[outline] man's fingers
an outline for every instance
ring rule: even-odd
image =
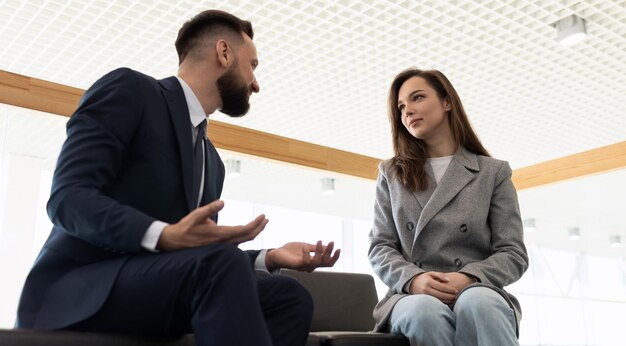
[[[206,219],[207,219],[218,213],[224,206],[224,202],[220,200],[216,200],[212,202],[198,208],[192,211],[189,215],[193,224],[204,223]]]
[[[328,267],[332,267],[336,263],[340,256],[341,250],[339,249],[337,249],[333,255],[330,259],[330,260],[327,264]]]
[[[233,244],[239,244],[253,239],[262,232],[269,221],[267,218],[266,220],[262,214],[256,219],[252,222],[247,225],[243,226],[235,226],[221,227],[220,232],[223,240]]]
[[[261,223],[248,234],[241,239],[242,240],[237,240],[236,244],[238,244],[255,239],[258,235],[262,232],[269,221],[268,219],[265,219],[261,221]]]
[[[313,271],[315,268],[315,266],[313,262],[314,256],[312,260],[310,253],[310,252],[315,251],[315,246],[304,246],[302,249],[302,267],[299,269],[303,271],[309,272]]]
[[[311,264],[312,265],[315,267],[316,267],[321,263],[322,257],[324,250],[324,246],[323,246],[321,241],[318,241],[316,244],[315,249],[315,253],[312,259]]]
[[[259,215],[253,220],[244,226],[242,227],[251,228],[255,228],[259,226],[262,223],[267,220],[264,214],[260,214],[262,215]],[[267,223],[266,221],[265,224]]]
[[[302,262],[304,264],[302,268],[303,271],[311,272],[315,270],[319,265],[321,261],[324,248],[321,241],[318,241],[315,246],[311,245],[303,247]],[[310,256],[310,252],[314,252],[313,258]]]
[[[324,252],[322,258],[322,263],[327,263],[330,261],[331,255],[333,251],[334,246],[334,242],[330,241],[332,242],[327,243],[329,244],[324,248]]]

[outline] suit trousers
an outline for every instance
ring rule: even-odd
[[[513,310],[499,293],[487,287],[471,287],[462,292],[452,308],[432,296],[423,294],[406,296],[398,301],[394,307],[389,320],[390,329],[392,333],[405,335],[410,341],[411,346],[437,345],[478,346],[500,346],[519,345],[516,335],[516,320]]]
[[[95,315],[65,329],[82,331],[124,333],[169,337],[193,332],[198,346],[221,345],[258,345],[262,346],[279,345],[289,346],[305,344],[310,327],[313,309],[312,299],[307,290],[291,278],[266,274],[263,278],[256,276],[249,255],[232,245],[219,244],[165,253],[145,253],[132,256],[123,267],[105,303]]]

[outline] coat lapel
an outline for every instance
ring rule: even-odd
[[[162,91],[167,103],[179,146],[182,169],[183,184],[186,198],[189,210],[194,210],[194,203],[192,202],[193,176],[193,153],[190,121],[188,108],[182,88],[176,77],[171,77],[158,81],[163,87]]]
[[[439,212],[474,178],[474,172],[479,171],[478,162],[475,154],[468,151],[461,146],[455,154],[439,184],[430,195],[430,197],[425,204],[419,218],[417,228],[415,234],[415,241],[419,234],[433,217]],[[425,198],[427,191],[423,195],[418,197],[418,200]],[[434,180],[429,182],[429,186],[435,185]],[[432,172],[430,165],[426,167]]]

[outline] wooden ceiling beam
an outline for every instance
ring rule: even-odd
[[[211,120],[208,129],[209,137],[217,148],[248,155],[367,179],[376,179],[379,159],[272,134],[222,122]],[[521,190],[589,175],[601,173],[626,167],[626,141],[517,169],[513,173],[513,181],[517,189]],[[15,106],[68,117],[74,112],[85,90],[0,70],[0,102]]]

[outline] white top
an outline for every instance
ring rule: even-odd
[[[452,154],[451,156],[447,156],[434,158],[430,158],[427,160],[431,167],[433,171],[435,180],[438,185],[440,181],[448,167],[453,157]]]

